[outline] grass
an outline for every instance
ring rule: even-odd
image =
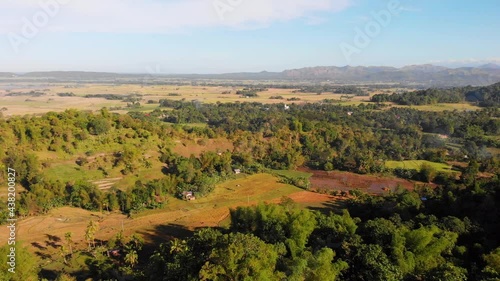
[[[105,178],[102,172],[98,170],[88,170],[81,167],[75,164],[71,163],[58,163],[60,164],[55,164],[51,166],[51,167],[44,171],[44,175],[48,178],[55,180],[59,180],[63,182],[76,181],[91,181]]]
[[[309,178],[314,174],[305,172],[290,170],[274,170],[273,172],[279,175],[287,177],[302,177]]]
[[[68,265],[64,264],[62,257],[56,257],[57,253],[54,250],[53,256],[57,258],[54,260],[52,259],[43,266],[44,271],[61,272],[65,272],[69,274],[80,274],[84,269],[88,269],[87,260],[91,258],[90,254],[85,253],[81,252],[74,253],[72,258],[68,258]]]
[[[220,213],[222,208],[222,214],[228,214],[228,208],[260,202],[269,201],[297,192],[303,191],[303,190],[290,185],[279,183],[277,178],[269,174],[245,175],[241,174],[239,178],[219,184],[210,194],[205,197],[189,202],[172,198],[169,202],[166,207],[161,210],[152,210],[139,213],[135,217],[146,217],[152,214],[171,212],[182,210],[188,213],[190,212],[197,213],[198,220],[191,220],[186,221],[186,226],[190,226],[193,222],[206,221],[210,221],[217,217],[213,214]]]
[[[439,172],[452,172],[452,166],[442,163],[432,162],[424,160],[408,160],[406,161],[387,161],[385,165],[387,168],[392,169],[401,168],[408,169],[412,169],[419,170],[422,165],[425,164],[429,165],[435,169]]]

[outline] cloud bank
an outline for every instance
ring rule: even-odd
[[[349,7],[351,0],[141,0],[15,0],[7,1],[0,1],[0,33],[16,32],[23,26],[23,19],[32,20],[36,14],[44,11],[43,6],[49,3],[61,3],[55,14],[51,17],[46,29],[52,32],[108,32],[131,33],[159,33],[183,31],[187,29],[198,28],[228,27],[233,28],[256,28],[269,25],[276,22],[284,22],[299,19],[309,20],[325,14],[337,12]]]

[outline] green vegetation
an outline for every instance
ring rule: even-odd
[[[57,93],[58,96],[63,97],[72,97],[76,96],[74,93],[70,92],[65,92],[61,93]]]
[[[422,166],[423,165],[428,165],[434,169],[438,172],[451,172],[452,167],[449,165],[443,163],[429,162],[431,161],[421,160],[408,160],[406,161],[387,161],[385,164],[388,169],[398,169],[396,168],[405,169],[412,169],[419,170]]]
[[[44,175],[49,179],[54,181],[59,180],[63,182],[78,181],[93,181],[104,178],[104,173],[100,170],[88,170],[82,168],[76,164],[72,163],[71,164],[67,163],[61,164],[56,164],[45,170]]]
[[[291,170],[274,170],[273,173],[281,176],[290,177],[295,177],[310,178],[312,175],[312,173],[303,172],[299,171]]]
[[[14,244],[16,245],[7,245],[0,247],[0,272],[2,272],[0,275],[0,281],[33,281],[38,280],[38,273],[40,272],[40,268],[38,266],[39,261],[37,257],[32,255],[25,246],[19,243]],[[14,266],[9,265],[11,258],[7,255],[11,255],[14,253]],[[11,248],[16,248],[15,252],[11,252]],[[14,267],[14,272],[8,270]]]
[[[83,267],[68,273],[81,279],[98,276],[103,279],[139,280],[488,280],[498,278],[498,231],[500,224],[498,210],[500,162],[493,152],[500,148],[500,111],[492,106],[475,112],[427,112],[404,108],[387,108],[378,104],[341,106],[334,103],[275,104],[247,103],[224,103],[208,104],[198,101],[161,99],[159,108],[150,107],[150,112],[141,112],[140,96],[133,94],[119,99],[130,104],[131,113],[119,115],[104,109],[95,113],[70,109],[60,113],[51,112],[38,117],[29,116],[0,118],[0,185],[7,181],[6,166],[16,170],[19,187],[16,216],[23,217],[45,214],[63,206],[138,218],[145,214],[176,211],[175,224],[187,221],[187,212],[212,226],[226,224],[228,208],[232,208],[228,228],[196,230],[191,236],[156,244],[144,252],[142,239],[134,235],[126,236],[115,228],[116,237],[106,241],[99,240],[100,219],[90,220],[76,242],[76,234],[66,233],[57,246],[61,268]],[[322,201],[310,209],[298,208],[290,198],[283,198],[281,204],[246,207],[263,201],[274,202],[279,198],[311,187],[311,174],[297,171],[299,167],[326,171],[339,170],[379,176],[391,173],[399,177],[422,182],[413,191],[397,190],[385,196],[371,196],[354,189],[345,193],[343,205]],[[239,91],[238,95],[244,96],[264,92],[265,88],[251,87]],[[228,149],[208,145],[222,139]],[[115,100],[115,93],[93,96]],[[180,201],[194,192],[195,201]],[[342,95],[356,89],[341,88]],[[26,274],[38,275],[38,266],[36,271],[26,270]],[[0,222],[5,224],[7,216],[1,215]],[[448,162],[458,170],[452,173]],[[1,214],[5,214],[4,205],[0,205]],[[58,275],[63,271],[54,266]]]
[[[466,101],[476,103],[480,106],[485,107],[496,107],[500,106],[500,82],[486,87],[468,87],[445,89],[431,89],[413,92],[407,92],[400,94],[394,94],[390,95],[386,94],[380,94],[376,95],[371,98],[371,102],[393,102],[402,105],[424,105],[442,103],[458,103]]]
[[[90,264],[99,266],[90,268],[92,273],[111,278],[122,276],[139,280],[246,280],[349,280],[495,280],[500,278],[500,272],[498,267],[499,247],[496,230],[500,225],[500,219],[484,216],[485,212],[499,212],[498,194],[499,186],[498,178],[492,181],[483,181],[473,189],[462,189],[449,185],[434,189],[426,187],[413,191],[399,190],[387,196],[381,197],[370,196],[362,193],[348,200],[347,209],[341,212],[325,214],[300,208],[289,198],[284,197],[279,205],[260,204],[254,207],[239,207],[231,210],[231,223],[228,229],[205,228],[197,231],[187,239],[173,239],[163,244],[149,257],[145,257],[143,265],[131,271],[135,263],[123,256],[117,257],[95,256],[89,259]],[[103,250],[116,248],[117,242],[122,240],[118,236],[105,244]],[[483,206],[484,202],[491,202],[488,207]]]
[[[40,97],[46,95],[46,93],[38,91],[32,91],[28,92],[11,92],[6,95],[6,96],[13,97],[22,97],[26,96],[31,97]]]

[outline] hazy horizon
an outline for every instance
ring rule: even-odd
[[[152,67],[152,71],[136,72],[105,71],[83,70],[61,70],[57,69],[49,70],[43,70],[21,71],[13,72],[15,71],[0,71],[6,73],[12,73],[20,75],[36,72],[87,72],[106,73],[139,75],[143,74],[166,75],[215,75],[219,74],[242,73],[254,73],[267,72],[278,73],[289,70],[298,69],[308,68],[323,67],[336,67],[340,68],[345,67],[393,67],[399,69],[405,67],[414,66],[431,65],[441,67],[445,67],[450,69],[465,68],[471,68],[480,67],[488,64],[492,64],[500,68],[500,63],[496,61],[492,60],[493,61],[487,61],[480,63],[473,63],[457,65],[449,64],[431,64],[433,63],[425,64],[416,64],[400,66],[382,65],[326,65],[306,66],[294,68],[278,70],[274,71],[265,70],[255,71],[245,71],[223,72],[201,73],[192,72],[192,73],[187,72],[185,73],[177,72],[173,72],[167,73],[157,72]]]

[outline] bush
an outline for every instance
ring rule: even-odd
[[[428,164],[424,163],[425,164],[422,164],[420,168],[419,175],[420,180],[428,182],[432,182],[435,178],[437,174],[437,172],[435,168]]]
[[[399,168],[395,168],[397,169],[393,169],[392,171],[394,175],[400,178],[407,179],[415,179],[417,176],[419,172],[415,169],[409,169]]]
[[[324,169],[326,171],[332,171],[334,170],[334,166],[331,162],[327,162],[326,164],[325,162]]]
[[[87,158],[83,157],[78,157],[76,161],[76,164],[80,166],[82,166],[88,163],[88,162]]]
[[[99,119],[92,120],[89,124],[88,128],[90,133],[97,135],[105,134],[106,133],[111,129],[111,125],[109,121],[107,119],[101,118],[97,118]]]
[[[288,184],[307,190],[309,190],[311,186],[311,184],[308,178],[304,177],[289,177],[281,175],[278,175],[280,178],[279,182],[282,183]]]

